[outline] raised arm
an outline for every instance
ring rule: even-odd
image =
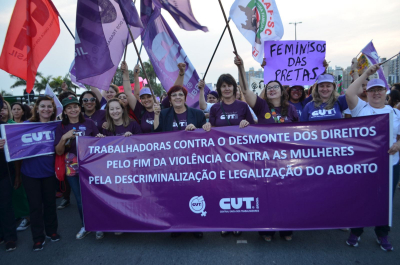
[[[346,99],[348,106],[350,110],[354,109],[357,106],[358,102],[358,95],[363,92],[362,91],[362,84],[369,76],[374,74],[380,67],[379,64],[377,64],[370,67],[357,79],[352,83],[346,91]]]
[[[174,86],[176,85],[183,86],[184,82],[184,77],[186,69],[186,64],[184,63],[179,63],[178,66],[179,70],[179,74],[174,84]]]
[[[100,103],[103,97],[99,89],[95,87],[91,86],[90,87],[91,91],[94,93],[99,101]]]
[[[123,73],[123,83],[124,93],[126,94],[130,108],[133,110],[135,109],[137,102],[137,98],[132,94],[132,90],[129,77],[129,72],[127,63],[124,60],[121,64],[121,69]],[[139,81],[139,67],[137,64],[134,69],[134,73],[135,85],[134,93],[136,94],[136,91],[139,95],[140,86]]]
[[[243,94],[248,105],[252,108],[254,108],[257,99],[257,95],[250,90],[248,89],[246,81],[242,79],[242,75],[240,73],[241,70],[243,74],[245,73],[243,61],[239,55],[237,55],[234,60],[235,65],[237,65],[239,73],[239,80],[242,90]]]
[[[198,87],[200,91],[199,94],[199,103],[200,109],[204,111],[207,107],[207,105],[204,94],[204,90],[205,84],[204,80],[200,80],[198,84]]]

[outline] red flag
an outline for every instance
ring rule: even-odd
[[[47,0],[17,0],[7,33],[0,59],[0,68],[9,73],[19,77],[27,81],[27,92],[29,93],[33,88],[38,67],[41,62],[54,44],[60,33],[60,29],[58,17],[58,13],[54,6]]]

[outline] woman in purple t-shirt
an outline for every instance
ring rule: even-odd
[[[246,81],[245,83],[240,76],[240,83],[243,84],[242,89],[246,101],[253,110],[257,116],[259,124],[264,124],[292,122],[298,122],[299,118],[295,107],[288,102],[288,94],[279,81],[270,81],[266,86],[264,99],[261,98],[248,89]],[[263,231],[259,233],[263,238],[267,242],[271,241],[275,231]],[[284,238],[288,241],[292,240],[293,231],[280,231],[280,236]],[[244,67],[242,59],[238,56],[236,56],[234,62],[243,73],[244,71]]]
[[[141,129],[139,125],[136,121],[129,119],[128,113],[125,107],[122,102],[118,99],[111,99],[107,104],[106,109],[106,113],[107,127],[102,129],[102,133],[97,135],[98,137],[111,136],[120,136],[122,135],[126,137],[130,136],[134,134],[141,134]]]
[[[266,86],[265,91],[264,98],[259,97],[254,93],[247,87],[247,83],[240,78],[240,83],[243,84],[242,89],[244,96],[246,101],[253,110],[256,115],[258,119],[258,124],[284,123],[291,122],[297,122],[299,119],[299,117],[295,107],[288,102],[288,95],[286,91],[283,87],[281,83],[277,81],[270,81]],[[238,55],[233,62],[244,72],[244,65],[242,60]]]
[[[155,101],[154,97],[153,97],[149,88],[144,88],[140,91],[140,84],[139,79],[140,69],[138,65],[135,66],[134,71],[134,81],[135,79],[134,96],[131,88],[129,78],[128,66],[126,62],[122,62],[121,67],[122,72],[123,70],[123,83],[124,91],[128,101],[129,106],[138,120],[143,133],[148,133],[152,132],[153,128],[154,118],[154,109],[153,109]]]
[[[78,170],[77,150],[76,141],[76,136],[96,136],[99,132],[95,124],[92,120],[84,118],[79,102],[76,97],[70,96],[62,100],[63,110],[61,124],[56,128],[54,144],[56,153],[61,156],[65,155],[66,173],[66,177],[76,198],[79,214],[83,222],[82,203]],[[84,225],[76,235],[76,239],[81,239],[91,232],[86,231]],[[96,238],[100,238],[103,236],[101,232],[96,232]]]
[[[55,169],[55,155],[45,155],[22,160],[22,165],[21,169],[22,181],[26,192],[30,210],[31,231],[34,243],[33,248],[34,251],[42,250],[46,237],[50,238],[54,242],[61,240],[57,232],[58,224],[56,209],[56,205],[55,188],[56,184]],[[35,104],[33,110],[33,116],[27,122],[40,122],[44,123],[56,120],[56,106],[53,99],[48,96],[43,96],[38,99]],[[20,179],[21,177],[18,173],[16,178]]]
[[[94,92],[90,91],[84,91],[80,97],[79,102],[82,107],[82,111],[85,118],[90,119],[94,122],[98,129],[101,130],[102,126],[105,121],[105,111],[100,109],[101,107],[100,103],[96,96]]]
[[[239,125],[239,128],[244,128],[250,124],[254,124],[253,118],[247,104],[244,102],[236,99],[238,89],[236,81],[230,74],[222,74],[219,78],[217,82],[217,88],[216,90],[220,99],[221,99],[219,103],[215,103],[210,109],[209,122],[205,126],[205,130],[209,130],[211,126],[215,127],[226,126]],[[201,79],[198,85],[201,90],[205,84]]]

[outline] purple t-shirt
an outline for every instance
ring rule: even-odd
[[[341,95],[335,103],[332,109],[328,110],[324,109],[327,104],[325,103],[321,104],[317,109],[315,106],[314,101],[309,102],[304,108],[301,117],[301,121],[317,121],[322,120],[341,119],[342,117],[342,111],[346,110],[348,107],[345,97],[345,95]]]
[[[29,158],[22,160],[21,173],[29,177],[36,178],[41,178],[54,177],[55,175],[55,155],[53,154],[51,155],[46,155],[35,157]],[[26,122],[30,122],[28,121],[23,121]]]
[[[188,124],[187,123],[187,111],[184,111],[186,112],[180,114],[176,114],[178,120],[181,128],[180,129],[181,130],[185,130]],[[173,126],[173,131],[177,131],[179,130],[178,123],[177,125],[176,120],[174,117]]]
[[[216,127],[225,126],[229,126],[228,122],[227,122],[226,118],[228,119],[231,125],[239,125],[242,120],[247,120],[250,124],[254,124],[254,121],[248,106],[247,103],[237,100],[235,100],[232,104],[228,105],[222,102],[222,106],[225,111],[226,116],[225,116],[221,107],[221,103],[217,103],[212,106],[210,110],[209,121],[211,125]]]
[[[122,126],[124,125],[115,126],[115,133],[112,132],[106,129],[102,129],[102,134],[106,136],[119,136],[123,135],[127,132],[131,132],[133,134],[139,134],[142,132],[140,126],[136,121],[130,120],[130,122],[127,127]]]
[[[90,119],[94,122],[97,127],[99,131],[101,131],[102,125],[105,121],[106,123],[106,111],[104,110],[97,110],[91,116],[87,116],[84,112],[84,117],[88,119]]]
[[[276,123],[274,118],[268,105],[267,102],[259,97],[257,97],[256,103],[253,109],[258,119],[258,124],[265,124]],[[291,122],[297,122],[299,121],[299,117],[295,107],[293,105],[289,104],[288,111],[287,115],[284,118],[284,123]],[[278,121],[282,116],[281,115],[281,107],[276,107],[275,110],[277,117]]]
[[[134,113],[138,119],[140,119],[141,122],[140,125],[142,133],[148,133],[152,132],[154,120],[154,112],[148,112],[143,106],[140,102],[137,102],[134,111]],[[143,111],[143,116],[142,114]]]
[[[290,100],[289,103],[295,107],[299,117],[301,117],[301,114],[303,110],[306,105],[307,104],[314,99],[313,98],[310,94],[310,96],[306,98],[301,102],[296,103],[292,103]]]
[[[75,127],[77,136],[95,136],[99,133],[98,129],[93,121],[89,119],[85,119],[84,123],[79,123],[65,125],[61,124],[56,128],[54,146],[58,145],[63,135]],[[75,139],[71,139],[69,143],[70,147],[65,146],[65,150],[66,176],[70,177],[78,175],[78,165],[76,143],[76,137]]]

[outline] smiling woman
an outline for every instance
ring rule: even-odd
[[[100,131],[104,122],[106,121],[105,116],[105,111],[100,109],[101,108],[100,103],[95,94],[91,91],[85,91],[80,97],[79,102],[82,107],[84,117],[93,121],[99,130]]]
[[[313,101],[309,102],[305,107],[300,118],[301,121],[317,121],[324,120],[339,119],[343,117],[342,112],[348,108],[346,100],[345,95],[339,96],[336,90],[336,86],[333,75],[329,74],[323,74],[318,77],[317,84],[315,88],[312,93],[313,95]]]

